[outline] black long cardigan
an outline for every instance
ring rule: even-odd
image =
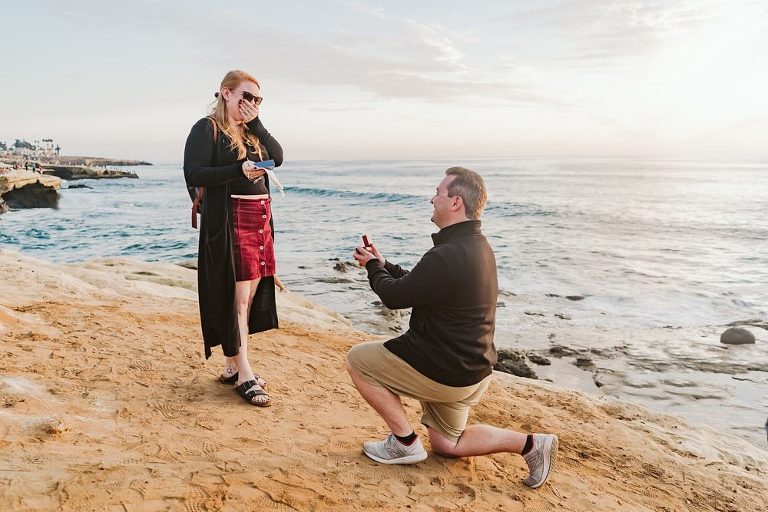
[[[230,140],[220,129],[214,142],[212,119],[207,117],[199,120],[192,128],[186,142],[184,157],[184,175],[189,186],[205,187],[201,219],[198,260],[198,290],[201,325],[205,348],[206,359],[211,356],[211,347],[221,345],[225,355],[231,357],[239,354],[240,340],[235,303],[235,272],[233,239],[233,221],[229,188],[231,183],[242,176],[242,159],[238,159],[236,153],[229,148]],[[279,327],[275,301],[274,277],[261,279],[251,307],[249,319],[249,333],[260,332]],[[283,162],[283,151],[280,145],[257,118],[246,125],[256,135],[268,154],[261,153],[264,159],[273,159],[277,167]],[[269,179],[265,174],[266,185],[269,190]]]

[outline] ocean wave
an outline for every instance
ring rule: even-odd
[[[508,217],[531,216],[539,217],[548,216],[561,216],[558,212],[546,209],[534,204],[524,204],[509,202],[494,202],[488,204],[485,209],[486,213],[501,217]]]
[[[50,234],[47,230],[34,228],[32,228],[27,230],[24,234],[32,239],[47,240],[51,238]]]
[[[423,195],[416,195],[380,192],[365,192],[334,189],[299,187],[292,187],[288,186],[285,191],[305,195],[321,197],[329,197],[349,199],[356,199],[373,200],[387,202],[423,203],[424,199]]]
[[[422,205],[425,199],[423,195],[382,192],[369,192],[324,188],[298,187],[286,187],[286,191],[309,196],[348,199],[357,199],[369,202],[392,203],[405,203],[411,205]],[[486,212],[502,217],[533,216],[559,216],[558,212],[546,209],[534,204],[523,204],[511,202],[493,202],[486,205]]]

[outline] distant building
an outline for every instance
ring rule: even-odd
[[[35,140],[33,144],[22,139],[16,139],[11,148],[6,148],[6,152],[9,152],[17,156],[22,156],[27,158],[48,157],[58,156],[61,148],[55,143],[53,139],[45,139]]]
[[[53,139],[42,139],[35,142],[36,149],[35,150],[35,156],[50,157],[56,156],[56,147],[57,147],[54,143]]]
[[[25,140],[16,139],[13,145],[13,154],[19,156],[27,157],[31,157],[35,148],[35,146]]]

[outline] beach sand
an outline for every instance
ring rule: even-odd
[[[106,259],[77,265],[59,265],[35,260],[10,251],[0,251],[0,334],[5,352],[0,362],[0,510],[393,510],[732,511],[768,510],[768,453],[743,441],[620,401],[559,388],[551,384],[497,373],[488,393],[469,419],[520,430],[553,432],[560,436],[560,453],[555,471],[546,486],[532,491],[521,483],[527,472],[521,457],[509,454],[453,460],[431,454],[427,461],[411,467],[378,465],[361,455],[361,443],[387,435],[386,427],[354,390],[342,364],[347,348],[372,337],[354,330],[348,321],[290,292],[278,293],[281,329],[250,337],[250,357],[256,371],[267,379],[274,406],[264,409],[249,406],[216,379],[224,359],[219,350],[205,362],[199,331],[194,272],[172,264]],[[416,425],[420,414],[419,404],[405,400],[408,415]]]

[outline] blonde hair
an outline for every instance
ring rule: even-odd
[[[220,91],[217,95],[215,103],[211,110],[210,115],[217,124],[219,129],[231,140],[229,148],[237,153],[237,158],[240,159],[246,158],[247,154],[246,141],[257,150],[260,160],[262,156],[261,144],[258,137],[245,126],[245,129],[241,132],[229,124],[229,117],[227,113],[226,102],[221,90],[225,88],[232,90],[236,89],[242,82],[248,81],[260,87],[259,83],[252,75],[240,70],[234,70],[228,72],[221,82],[220,87]]]
[[[456,176],[447,187],[448,196],[457,196],[461,197],[464,205],[465,214],[468,219],[476,220],[480,218],[483,209],[487,201],[487,192],[483,178],[477,173],[471,170],[461,167],[451,167],[444,172],[447,176]]]

